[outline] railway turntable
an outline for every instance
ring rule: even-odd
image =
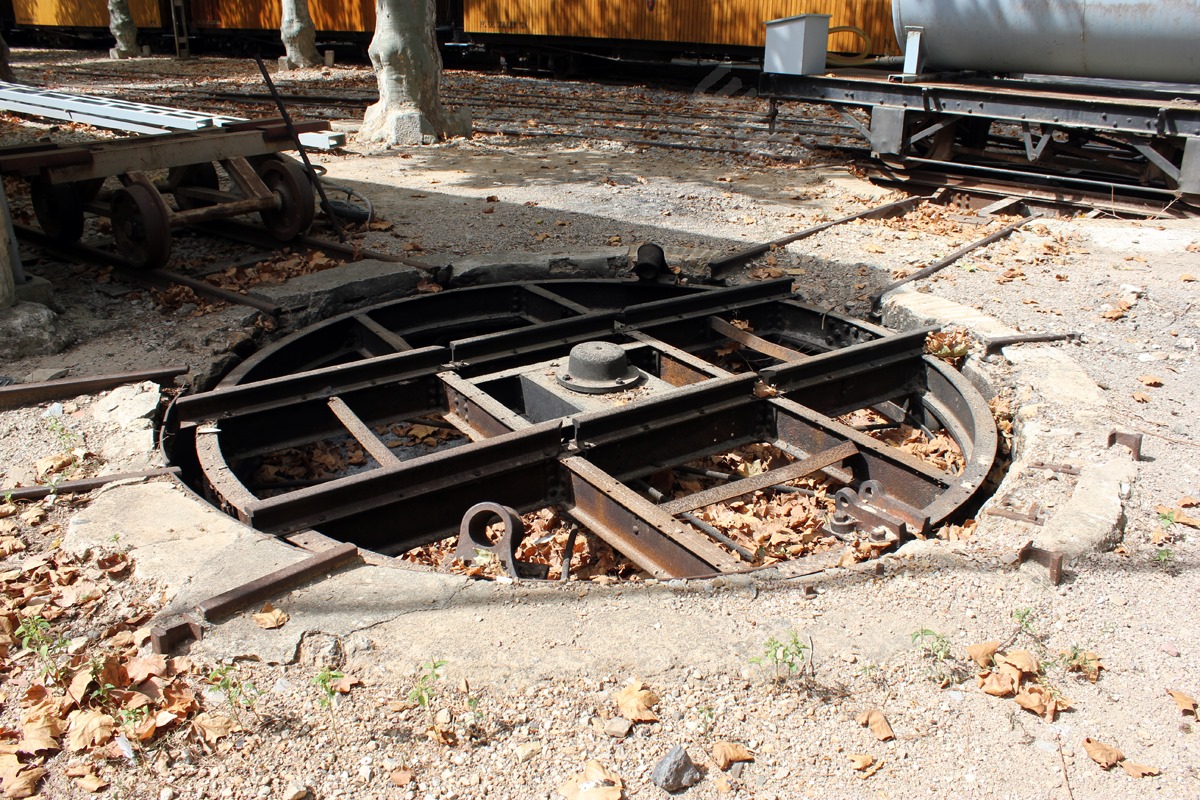
[[[165,441],[188,481],[213,502],[265,533],[288,539],[320,534],[394,557],[458,536],[457,557],[470,561],[481,550],[515,578],[544,577],[551,566],[566,579],[577,535],[602,542],[650,577],[681,578],[736,572],[809,556],[807,544],[827,536],[875,553],[969,513],[984,492],[997,455],[997,431],[987,404],[970,383],[948,364],[925,354],[926,330],[902,334],[805,306],[793,299],[790,279],[719,289],[640,281],[566,279],[457,289],[361,309],[296,332],[249,358],[213,390],[179,398],[168,416]],[[731,527],[724,508],[771,496],[804,506],[778,522],[781,536],[759,541]],[[953,463],[924,461],[899,444],[927,434],[956,452]],[[529,563],[522,555],[557,538],[565,563]],[[538,530],[539,516],[562,521]],[[498,519],[503,535],[488,537]]]

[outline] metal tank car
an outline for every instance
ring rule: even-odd
[[[763,73],[759,89],[775,104],[786,101],[819,101],[867,111],[869,122],[848,113],[882,161],[907,172],[896,180],[931,185],[1005,184],[1044,187],[1050,193],[1066,188],[1080,196],[1100,199],[1119,192],[1162,204],[1200,204],[1200,53],[1200,0],[1166,0],[1154,3],[1112,0],[893,0],[894,29],[905,58],[870,69],[825,69],[823,64],[805,74]]]

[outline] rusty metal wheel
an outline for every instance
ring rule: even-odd
[[[190,196],[187,190],[194,189],[218,190],[220,186],[218,173],[211,161],[171,168],[168,181],[177,205],[181,211],[214,205],[215,201]]]
[[[155,269],[163,266],[169,258],[172,240],[168,215],[165,205],[157,191],[143,184],[134,183],[116,191],[112,196],[110,213],[113,235],[119,252],[134,266],[141,269]]]
[[[81,238],[84,226],[84,208],[80,190],[75,184],[69,183],[52,184],[48,181],[39,179],[33,182],[31,189],[31,198],[35,216],[44,233],[54,239],[66,242],[75,242]]]
[[[264,225],[272,237],[280,241],[289,241],[309,230],[315,217],[314,189],[304,169],[293,161],[270,157],[259,165],[258,172],[264,183],[280,200],[279,208],[264,210],[260,213]]]
[[[285,337],[242,363],[213,391],[180,398],[172,413],[172,441],[193,443],[172,458],[193,465],[198,488],[261,531],[280,536],[310,529],[390,555],[405,554],[481,525],[480,508],[554,513],[570,531],[596,538],[646,574],[662,578],[733,572],[790,559],[804,559],[808,570],[836,564],[848,545],[872,554],[952,520],[980,496],[996,456],[998,435],[987,403],[955,369],[923,353],[927,331],[900,333],[804,305],[792,297],[790,278],[725,289],[612,280],[568,280],[483,286],[418,296],[351,312]],[[825,537],[824,551],[800,554],[723,525],[743,514],[709,511],[784,497],[814,505],[793,538]],[[914,457],[910,442],[927,434],[956,458],[942,462]],[[714,468],[712,462],[749,450],[765,455],[745,468]],[[544,531],[522,529],[513,517],[504,526],[507,536],[538,542]],[[459,555],[487,547],[477,531],[460,542]],[[512,568],[515,550],[502,541],[503,559]]]

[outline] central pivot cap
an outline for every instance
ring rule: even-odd
[[[557,381],[566,388],[579,393],[601,394],[626,390],[635,387],[643,381],[643,374],[628,362],[625,350],[618,345],[606,342],[586,342],[574,346],[570,351],[567,369],[556,375]]]

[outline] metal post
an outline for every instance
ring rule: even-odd
[[[299,153],[311,181],[315,187],[320,199],[320,205],[333,227],[340,242],[346,242],[346,237],[340,221],[326,195],[324,188],[309,159],[304,147],[282,100],[260,56],[255,56],[256,63],[273,98],[289,133]]]

